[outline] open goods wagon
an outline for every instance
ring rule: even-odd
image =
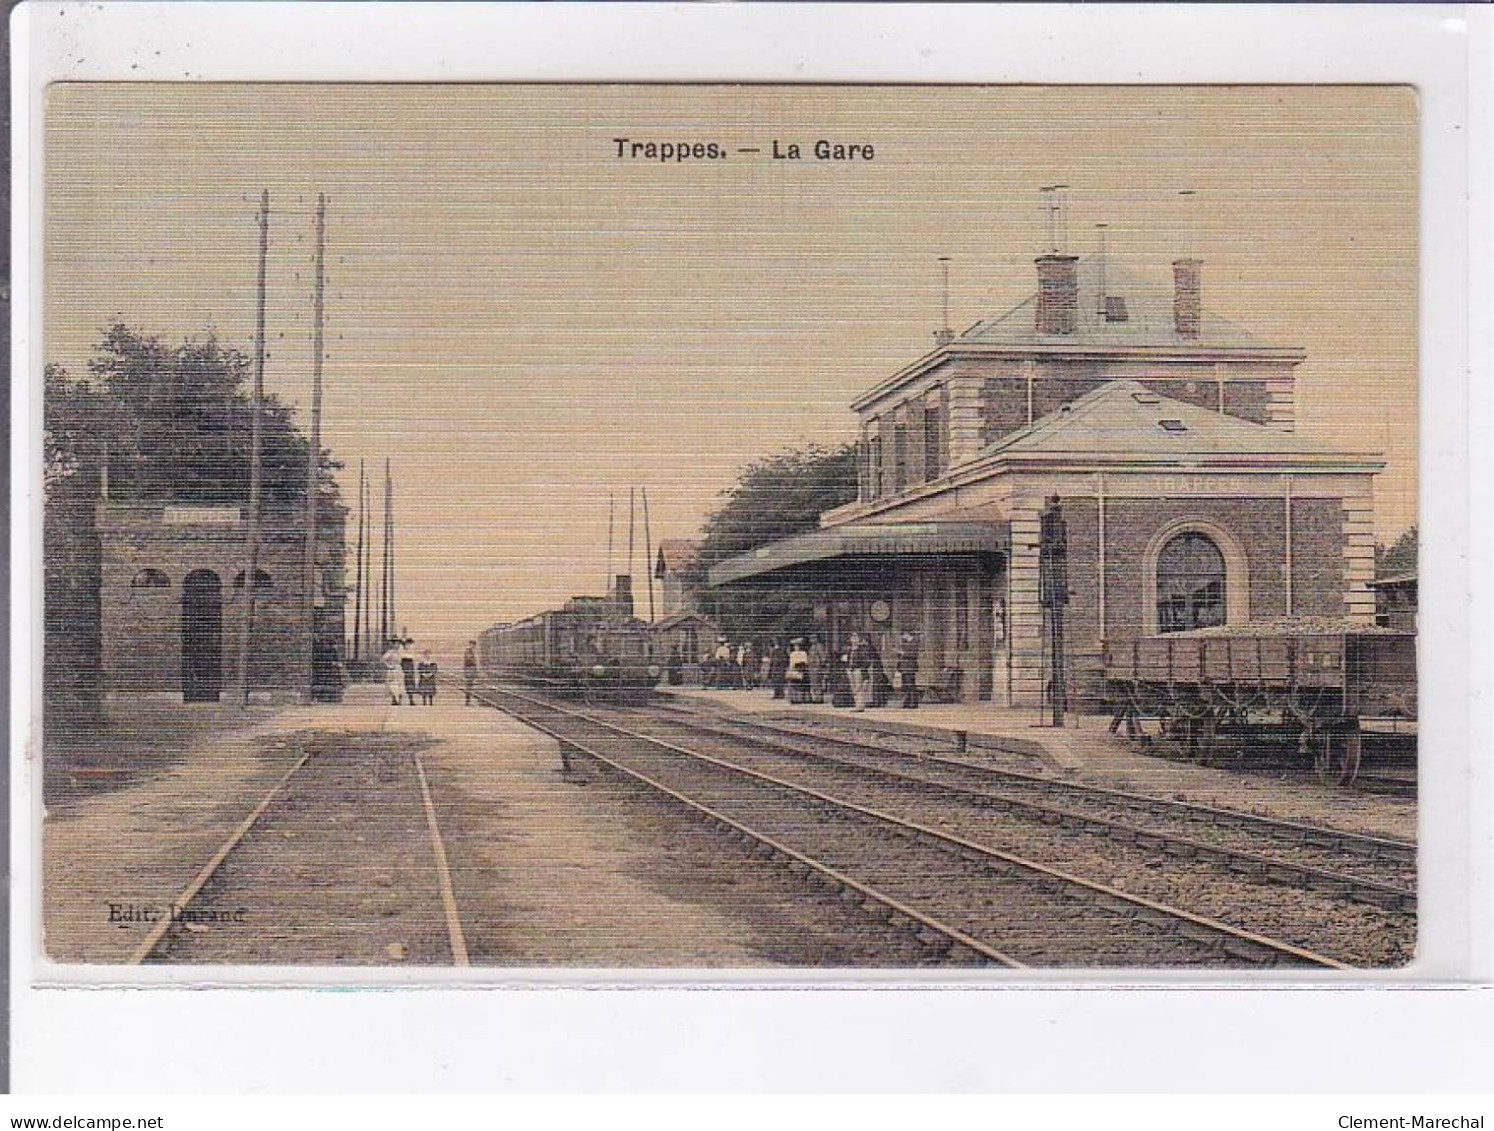
[[[1353,781],[1361,765],[1366,721],[1416,719],[1416,635],[1358,625],[1334,631],[1320,625],[1262,624],[1154,635],[1106,643],[1104,659],[1107,702],[1113,711],[1112,732],[1124,727],[1131,738],[1144,734],[1144,719],[1158,719],[1163,736],[1201,760],[1210,761],[1228,753],[1240,759],[1252,750],[1293,743],[1325,780]]]

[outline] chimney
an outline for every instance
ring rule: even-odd
[[[1173,269],[1175,285],[1174,309],[1175,331],[1181,337],[1195,339],[1201,334],[1201,260],[1189,257],[1173,261]]]
[[[950,326],[949,315],[949,270],[950,256],[941,256],[937,258],[942,268],[942,318],[941,327],[934,332],[935,348],[941,348],[952,343],[954,339],[954,334]]]
[[[1053,253],[1036,258],[1039,287],[1035,319],[1036,331],[1041,334],[1073,334],[1077,328],[1078,292],[1077,256]]]
[[[612,612],[616,615],[628,617],[632,617],[634,609],[631,586],[631,576],[627,574],[621,574],[616,576],[612,597]]]

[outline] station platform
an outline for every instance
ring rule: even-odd
[[[660,688],[661,702],[685,709],[792,724],[807,720],[855,731],[930,739],[951,750],[964,749],[971,760],[1021,755],[1042,772],[1088,784],[1253,812],[1282,819],[1321,823],[1367,834],[1414,840],[1417,834],[1416,801],[1368,794],[1318,782],[1311,774],[1210,766],[1148,753],[1132,741],[1109,733],[1110,716],[1069,713],[1063,729],[1040,725],[1037,708],[1003,708],[988,703],[922,704],[916,709],[902,709],[895,698],[889,706],[858,711],[821,704],[796,705],[773,699],[770,690],[718,690],[693,687]]]
[[[953,747],[1011,753],[1038,760],[1050,770],[1073,775],[1101,758],[1124,758],[1130,754],[1126,743],[1107,734],[1109,717],[1068,713],[1063,729],[1041,724],[1038,708],[1003,708],[988,703],[922,704],[915,709],[902,708],[897,695],[887,706],[859,711],[822,704],[794,704],[772,697],[771,690],[720,690],[691,687],[670,687],[658,689],[676,703],[732,713],[790,720],[799,717],[830,718],[838,726],[874,732],[940,740]]]

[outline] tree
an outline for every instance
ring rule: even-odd
[[[1376,546],[1376,576],[1383,576],[1416,571],[1418,567],[1418,527],[1414,524],[1398,538],[1388,549],[1382,545]]]
[[[222,346],[213,334],[169,347],[161,339],[116,323],[107,329],[89,366],[91,386],[104,396],[97,424],[95,458],[107,459],[111,498],[130,502],[244,505],[249,497],[251,399],[245,390],[250,374],[250,360],[242,351]],[[295,426],[292,409],[271,395],[262,401],[262,499],[266,512],[294,512],[304,503],[308,441]],[[319,506],[328,507],[337,503],[337,487],[331,473],[339,466],[323,452],[321,462]]]
[[[817,529],[823,512],[855,500],[857,493],[857,458],[854,444],[831,448],[815,445],[800,449],[788,449],[748,465],[736,485],[723,492],[724,504],[705,521],[700,553],[692,575],[685,580],[702,591],[702,609],[735,638],[805,631],[810,628],[814,596],[810,590],[787,586],[758,590],[749,595],[728,590],[715,591],[703,588],[707,572],[714,565],[768,543]]]

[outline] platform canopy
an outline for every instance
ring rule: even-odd
[[[712,588],[752,581],[803,580],[835,568],[850,573],[887,564],[889,559],[997,554],[1005,553],[1011,544],[1007,524],[937,521],[923,523],[845,524],[770,543],[748,553],[724,561],[709,569],[708,582]]]

